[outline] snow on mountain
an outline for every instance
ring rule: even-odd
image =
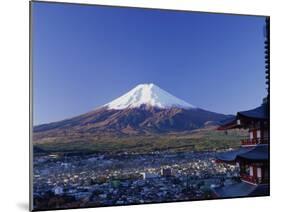
[[[149,84],[142,84],[138,85],[134,88],[125,94],[109,103],[102,106],[109,108],[107,109],[114,109],[119,110],[127,108],[135,108],[139,107],[143,105],[154,107],[163,108],[167,108],[176,107],[188,109],[196,108],[196,107],[176,97],[155,85],[155,84],[151,83]]]
[[[153,135],[158,134],[184,132],[212,126],[217,124],[224,120],[231,118],[223,114],[216,113],[198,108],[172,95],[153,84],[142,84],[137,86],[124,95],[107,104],[86,113],[67,119],[56,122],[35,126],[33,129],[34,135],[33,139],[37,141],[42,140],[47,140],[57,138],[67,138],[72,141],[81,136],[97,136],[112,135],[116,136],[131,135]]]

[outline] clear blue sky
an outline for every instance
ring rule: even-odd
[[[37,2],[33,4],[33,62],[34,84],[34,123],[38,124],[61,120],[67,118],[87,112],[118,97],[140,83],[154,83],[163,89],[180,98],[203,109],[228,114],[234,114],[238,111],[252,108],[260,105],[266,93],[264,63],[264,38],[263,33],[264,17],[244,16],[156,10],[63,4],[42,3]]]

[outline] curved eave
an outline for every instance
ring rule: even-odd
[[[232,163],[236,161],[238,155],[245,153],[253,149],[253,147],[243,147],[245,148],[241,148],[234,150],[232,150],[227,152],[219,153],[216,155],[216,159],[223,162]]]
[[[267,117],[263,117],[253,116],[252,114],[252,116],[245,114],[241,113],[243,112],[238,112],[237,114],[237,118],[239,119],[250,120],[265,121],[269,118]]]
[[[226,130],[235,129],[239,129],[243,127],[240,125],[234,124],[230,124],[232,125],[223,125],[218,127],[217,130]]]
[[[237,117],[238,119],[242,118],[247,119],[263,120],[267,120],[268,118],[268,110],[269,112],[268,104],[266,103],[258,107],[251,110],[243,111],[241,111],[237,113]]]
[[[222,153],[218,153],[216,157],[217,160],[220,161],[228,163],[232,163],[237,161],[238,160],[242,160],[253,161],[257,162],[258,161],[268,161],[269,156],[269,152],[268,145],[258,145],[254,147],[242,147],[236,150],[234,150]]]
[[[240,182],[231,185],[220,187],[212,189],[212,190],[216,196],[217,197],[234,197],[253,196],[260,196],[269,195],[269,185],[267,184],[263,184],[255,185],[244,182]]]
[[[235,118],[228,122],[221,125],[216,129],[219,130],[227,130],[231,129],[240,128],[240,127],[241,126],[237,125],[237,121],[236,116]]]
[[[252,150],[244,153],[237,156],[237,159],[241,160],[254,161],[268,161],[269,157],[269,150],[268,145],[258,145]]]

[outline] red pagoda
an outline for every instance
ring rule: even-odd
[[[269,195],[269,95],[263,100],[263,105],[251,110],[238,112],[235,119],[219,127],[218,130],[244,129],[248,129],[248,138],[241,140],[241,146],[239,149],[217,154],[217,161],[220,162],[232,164],[236,164],[239,168],[240,180],[237,182],[230,185],[222,186],[213,189],[214,196],[219,198],[232,197],[255,196],[264,196]],[[266,34],[265,46],[266,78],[267,89],[269,94],[269,19],[267,17],[265,30]]]

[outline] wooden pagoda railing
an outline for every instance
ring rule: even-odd
[[[259,181],[256,177],[244,174],[241,174],[240,176],[242,181],[243,180],[254,184],[258,184],[259,182]]]
[[[247,138],[249,139],[242,139],[241,141],[241,145],[243,146],[247,146],[261,144],[268,144],[268,138],[262,138],[264,139],[259,138],[255,138],[251,139]]]
[[[249,182],[255,184],[268,184],[269,182],[269,180],[264,178],[260,178],[253,176],[252,176],[245,174],[240,174],[241,181],[242,180],[243,180],[247,182]]]

